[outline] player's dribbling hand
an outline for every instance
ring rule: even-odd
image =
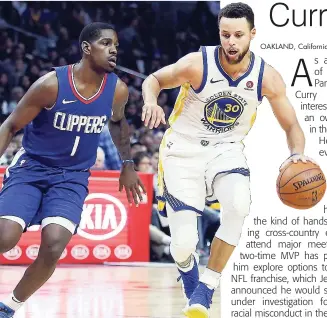
[[[119,182],[119,190],[120,192],[125,188],[127,199],[130,205],[132,205],[133,201],[138,208],[139,202],[143,201],[142,192],[141,193],[140,188],[142,189],[144,194],[146,194],[146,191],[144,186],[138,175],[134,169],[134,167],[130,165],[125,165],[127,166],[124,166],[120,175]]]
[[[313,160],[313,159],[302,154],[294,154],[287,158],[280,167],[280,171],[281,170],[285,167],[291,162],[296,163],[300,161],[304,162],[302,163],[307,163],[308,161],[313,163],[319,166],[318,163]]]
[[[157,128],[160,124],[161,123],[166,124],[165,115],[163,108],[155,104],[145,104],[142,108],[142,121],[144,121],[144,125],[149,128],[152,129],[153,127]]]

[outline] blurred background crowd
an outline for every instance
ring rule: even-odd
[[[204,2],[200,1],[190,2],[73,2],[56,1],[28,2],[0,2],[0,124],[8,117],[22,97],[34,81],[51,70],[52,66],[59,66],[78,62],[80,58],[78,38],[83,27],[92,22],[99,21],[111,23],[118,32],[119,40],[118,64],[147,75],[191,52],[198,51],[201,45],[217,45],[219,40],[217,28],[217,16],[220,8],[219,1]],[[130,126],[132,153],[137,171],[154,173],[154,188],[156,193],[156,178],[159,146],[164,132],[168,127],[163,125],[153,130],[143,127],[140,115],[143,102],[141,91],[142,79],[117,70],[118,75],[129,87],[130,97],[126,109],[126,117]],[[152,243],[151,252],[151,260],[171,261],[169,250],[170,237],[166,220],[157,214],[155,198],[153,204],[154,209],[150,231]],[[120,159],[107,128],[102,133],[96,164],[92,168],[99,170],[119,170],[121,166]],[[208,215],[200,225],[202,233],[199,244],[199,253],[205,258],[208,254],[208,246],[215,232],[219,222],[219,212],[213,208],[208,207]],[[158,103],[164,110],[168,119],[173,107],[179,89],[165,90],[159,96]],[[23,132],[19,132],[10,144],[6,152],[0,159],[0,165],[9,165],[13,157],[21,146]]]

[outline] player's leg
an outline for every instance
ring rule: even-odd
[[[249,215],[251,201],[250,186],[250,180],[249,176],[238,173],[232,173],[221,176],[214,181],[214,192],[221,204],[222,208],[222,217],[221,224],[215,236],[211,251],[211,256],[207,267],[216,272],[221,273],[225,267],[231,255],[238,243],[240,239],[245,218]],[[212,282],[212,286],[216,288],[217,282]]]
[[[182,282],[184,294],[188,300],[199,282],[199,273],[198,266],[199,258],[196,252],[196,248],[199,240],[198,234],[197,223],[198,214],[203,211],[205,203],[205,190],[204,173],[194,159],[183,159],[176,157],[169,157],[165,163],[165,175],[164,179],[166,188],[165,195],[167,213],[171,236],[171,254],[177,266]]]
[[[177,134],[168,130],[165,135],[161,144],[160,153],[158,175],[160,197],[158,205],[159,211],[161,211],[161,200],[166,202],[166,207],[171,236],[171,254],[177,266],[183,286],[184,294],[188,300],[198,283],[199,276],[198,265],[198,256],[195,251],[198,241],[197,218],[197,213],[202,213],[205,203],[205,193],[206,189],[204,176],[205,172],[204,148],[199,144],[193,143]]]
[[[13,293],[17,300],[21,301],[21,305],[42,286],[45,284],[52,275],[56,267],[57,263],[65,248],[69,242],[73,234],[70,230],[61,225],[55,224],[49,224],[42,229],[41,239],[41,243],[38,255],[36,259],[26,270],[23,277],[14,290]],[[75,226],[72,224],[74,233]],[[67,219],[66,222],[70,222]]]
[[[213,186],[214,192],[222,207],[222,213],[221,224],[216,234],[212,244],[210,258],[207,266],[204,272],[201,276],[199,285],[191,297],[188,317],[195,317],[204,318],[208,317],[208,311],[211,304],[214,291],[219,285],[221,274],[240,239],[245,218],[249,214],[250,204],[250,185],[249,176],[235,173],[225,174],[215,179]]]
[[[197,214],[193,211],[188,209],[176,211],[167,202],[167,211],[171,236],[171,241],[170,248],[171,254],[176,264],[182,280],[184,293],[188,300],[191,296],[198,283],[199,277],[198,264],[199,260],[196,252],[196,248],[199,238],[198,239],[197,220]]]
[[[3,185],[0,194],[0,253],[4,253],[12,249],[18,242],[26,226],[31,220],[37,211],[42,197],[42,193],[33,183],[35,179],[29,165],[25,165],[26,157],[24,150],[19,150],[13,159],[11,165],[7,167],[3,180]]]
[[[42,192],[37,186],[33,185],[33,181],[37,181],[39,178],[33,171],[32,167],[23,165],[19,159],[19,161],[14,159],[13,164],[9,169],[8,167],[4,180],[3,187],[0,194],[0,252],[3,253],[13,248],[18,243],[23,231],[30,222],[36,213],[42,200]],[[21,306],[12,294],[4,302],[0,303],[0,317],[12,317],[15,311],[16,306]]]
[[[57,169],[50,173],[51,177],[48,181],[52,185],[45,194],[38,215],[31,221],[30,225],[42,223],[42,233],[40,250],[37,259],[29,267],[13,292],[14,299],[8,298],[5,303],[9,307],[15,307],[15,311],[19,309],[29,297],[33,294],[50,278],[54,271],[62,253],[70,240],[76,229],[76,225],[80,222],[84,201],[87,194],[87,186],[89,173],[85,172],[69,172],[63,171],[61,172]]]
[[[42,229],[40,250],[37,258],[26,270],[23,277],[18,284],[11,295],[8,296],[4,301],[5,306],[2,307],[4,311],[3,316],[1,316],[1,309],[0,312],[0,317],[10,317],[21,307],[23,306],[25,301],[32,295],[50,278],[54,271],[57,263],[64,249],[75,231],[76,226],[68,220],[61,218],[49,218],[44,220]],[[59,224],[51,223],[53,222],[57,222]]]
[[[5,217],[0,217],[0,253],[4,253],[10,250],[17,245],[21,237],[23,230],[25,227],[25,223],[21,218],[10,216]],[[14,316],[15,311],[15,307],[19,302],[11,295],[8,299],[0,303],[0,317],[5,318]],[[15,218],[15,221],[11,220]],[[14,306],[11,304],[14,303]]]
[[[23,231],[23,226],[19,222],[11,220],[10,218],[15,218],[13,217],[4,218],[6,217],[0,217],[0,252],[1,254],[5,253],[10,250],[17,245],[18,241],[19,241]],[[17,218],[17,220],[22,221],[21,219]]]

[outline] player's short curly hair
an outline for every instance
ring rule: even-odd
[[[79,38],[79,43],[80,49],[83,42],[84,41],[91,43],[96,40],[99,39],[102,30],[109,29],[115,30],[113,26],[107,23],[99,22],[94,22],[85,26],[81,32]]]
[[[233,3],[229,4],[220,10],[220,12],[218,18],[218,26],[219,26],[221,18],[225,17],[226,18],[241,18],[245,17],[249,24],[251,31],[254,27],[254,13],[251,7],[248,5],[244,3],[240,2],[236,3]]]

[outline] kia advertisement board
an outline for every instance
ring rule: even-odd
[[[59,263],[68,264],[118,262],[145,262],[149,261],[149,225],[151,221],[151,217],[153,193],[153,175],[149,174],[139,174],[141,179],[145,186],[148,194],[143,196],[143,202],[140,203],[139,207],[131,206],[128,203],[125,192],[119,192],[119,172],[113,171],[92,171],[89,186],[89,193],[85,200],[81,222],[76,235],[74,235],[61,257]],[[0,256],[0,264],[31,264],[37,257],[40,244],[40,238],[41,230],[40,226],[33,226],[24,233],[18,245],[8,252]],[[0,168],[1,175],[0,178],[1,183],[5,168]]]

